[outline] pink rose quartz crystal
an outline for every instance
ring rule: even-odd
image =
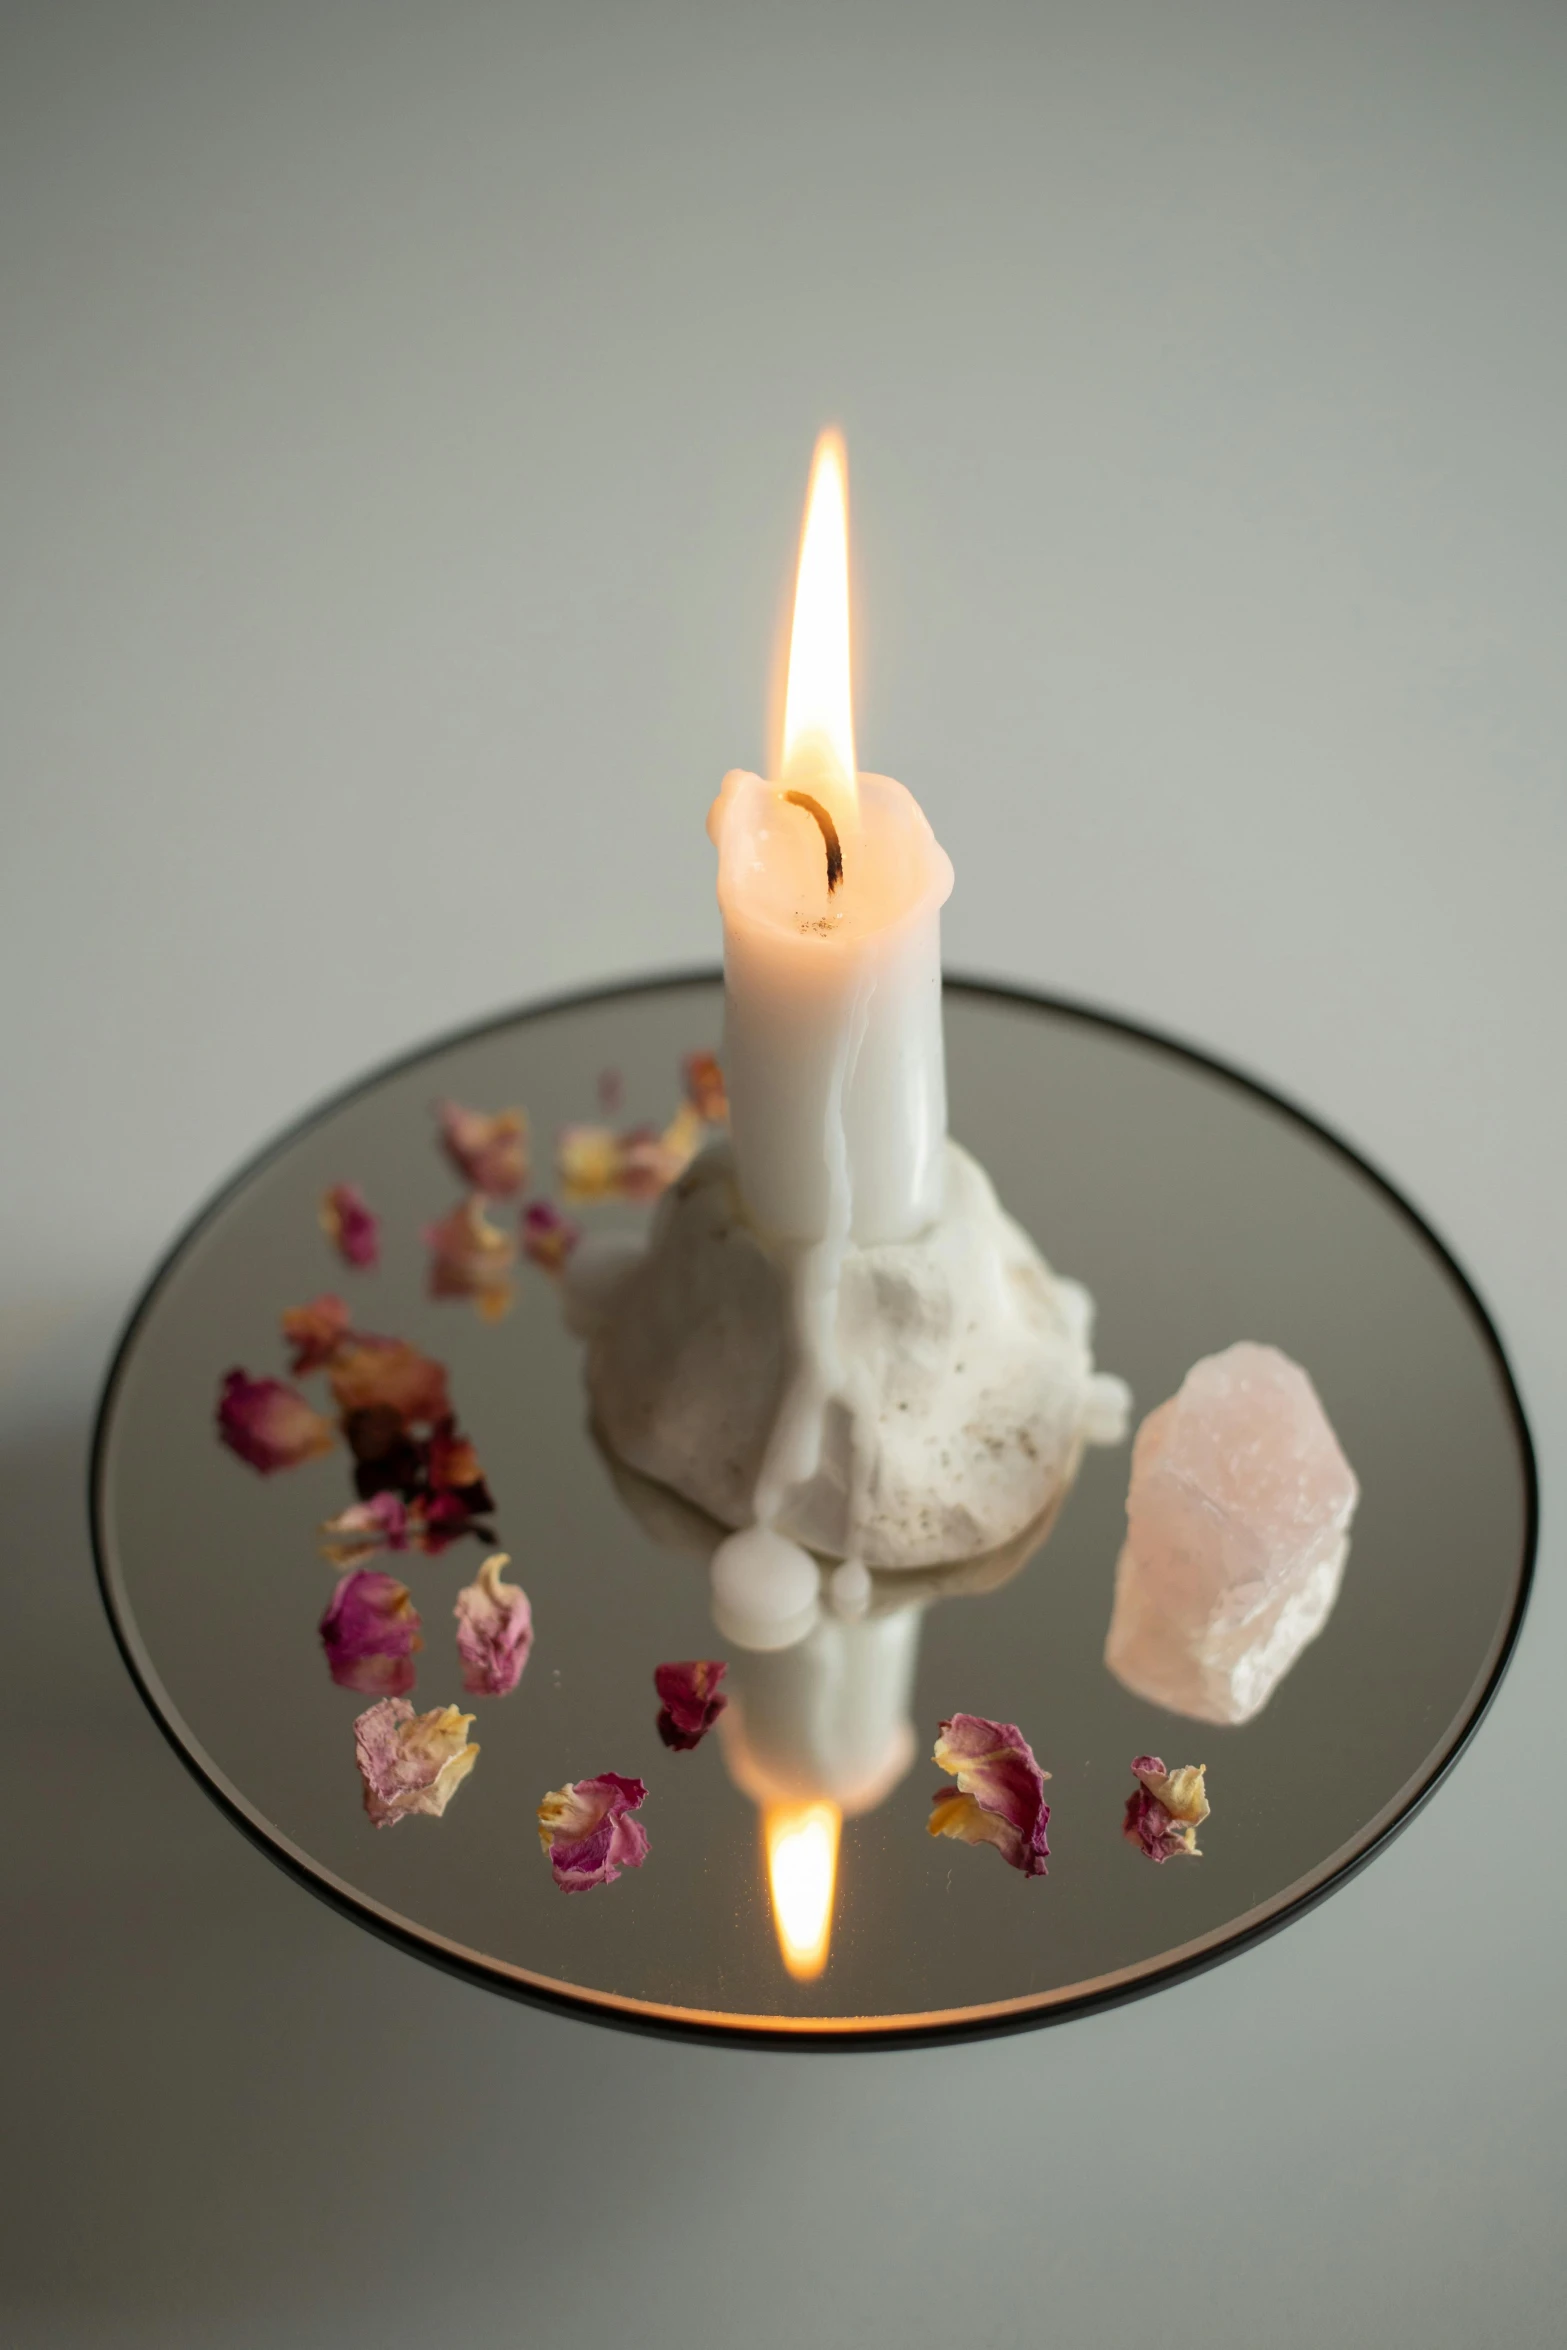
[[[1135,1438],[1126,1533],[1104,1661],[1132,1693],[1197,1720],[1235,1725],[1254,1717],[1310,1640],[1321,1630],[1337,1598],[1359,1489],[1306,1372],[1273,1347],[1242,1342],[1193,1366],[1176,1396],[1149,1414]]]
[[[1047,1875],[1049,1806],[1042,1797],[1047,1774],[1041,1770],[1028,1742],[1016,1726],[961,1713],[940,1724],[933,1760],[957,1780],[956,1790],[940,1790],[933,1798],[927,1825],[929,1834],[951,1837],[969,1843],[993,1843],[1009,1865],[1030,1877]]]
[[[719,1659],[661,1663],[652,1676],[662,1705],[655,1724],[664,1745],[675,1752],[695,1749],[729,1703],[718,1686],[727,1673],[727,1664]]]
[[[394,1824],[416,1814],[439,1818],[478,1758],[478,1745],[465,1742],[465,1732],[474,1717],[449,1706],[418,1715],[403,1696],[386,1697],[357,1718],[355,1725],[356,1759],[364,1785],[366,1811],[376,1828]]]
[[[1176,1856],[1201,1857],[1195,1831],[1210,1814],[1205,1789],[1205,1765],[1183,1766],[1167,1773],[1161,1757],[1145,1755],[1135,1758],[1130,1768],[1140,1783],[1126,1804],[1122,1834],[1157,1864]]]
[[[643,1804],[647,1789],[641,1780],[609,1773],[570,1784],[547,1794],[537,1809],[541,1845],[549,1856],[557,1887],[565,1893],[591,1889],[614,1882],[626,1867],[641,1867],[650,1846],[645,1830],[629,1815]]]
[[[345,1574],[333,1594],[319,1627],[332,1680],[340,1686],[371,1696],[402,1696],[415,1685],[414,1655],[422,1646],[420,1620],[407,1587],[388,1573],[363,1569]]]
[[[504,1553],[485,1559],[474,1582],[459,1593],[454,1612],[457,1620],[456,1643],[463,1667],[464,1688],[473,1695],[504,1696],[515,1688],[526,1664],[533,1640],[531,1605],[523,1590],[502,1580],[500,1571],[511,1562]]]
[[[337,1436],[331,1422],[315,1411],[308,1401],[285,1383],[270,1378],[252,1379],[243,1371],[235,1368],[224,1377],[217,1412],[219,1435],[224,1444],[264,1476],[289,1468],[333,1447]]]

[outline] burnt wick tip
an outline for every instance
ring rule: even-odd
[[[822,831],[826,850],[827,889],[830,895],[837,888],[843,876],[843,856],[838,832],[829,811],[811,795],[791,789],[783,795],[786,801],[803,809],[813,816]]]

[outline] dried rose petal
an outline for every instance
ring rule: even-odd
[[[482,1317],[491,1321],[503,1317],[512,1303],[511,1270],[516,1260],[517,1244],[511,1233],[489,1222],[481,1195],[475,1194],[455,1208],[446,1219],[426,1227],[423,1237],[429,1251],[428,1286],[432,1297],[472,1299]]]
[[[557,1171],[568,1201],[579,1202],[613,1197],[619,1189],[623,1156],[620,1137],[605,1125],[580,1124],[564,1127],[558,1135],[556,1157]]]
[[[293,1351],[289,1370],[297,1377],[329,1364],[349,1333],[349,1309],[342,1299],[328,1292],[297,1308],[286,1310],[281,1317],[282,1336]]]
[[[508,1197],[519,1191],[527,1179],[529,1163],[527,1117],[521,1108],[506,1109],[492,1115],[469,1110],[447,1099],[436,1105],[442,1144],[455,1169],[473,1189],[490,1197]]]
[[[522,1249],[529,1260],[547,1272],[556,1273],[562,1269],[581,1238],[580,1227],[549,1201],[537,1200],[524,1209],[521,1219]]]
[[[460,1498],[470,1513],[491,1510],[495,1506],[473,1444],[448,1416],[433,1430],[426,1455],[426,1475],[432,1495],[453,1494]]]
[[[725,1125],[729,1118],[726,1088],[719,1062],[712,1052],[699,1051],[686,1054],[682,1064],[682,1079],[686,1098],[702,1121],[709,1125]]]
[[[352,1505],[321,1525],[323,1555],[335,1566],[358,1566],[382,1548],[400,1552],[409,1548],[409,1511],[400,1493],[383,1489],[368,1499]]]
[[[1016,1726],[961,1713],[940,1724],[933,1760],[957,1779],[957,1791],[943,1790],[934,1795],[927,1830],[971,1843],[988,1842],[995,1845],[1009,1864],[1028,1876],[1047,1875],[1049,1806],[1042,1797],[1047,1774],[1041,1771],[1032,1750]]]
[[[464,1733],[474,1717],[449,1706],[418,1715],[403,1696],[385,1698],[357,1718],[355,1725],[356,1760],[364,1783],[366,1811],[375,1827],[392,1825],[413,1813],[439,1818],[459,1785],[472,1769],[480,1751],[477,1744],[464,1742]]]
[[[346,1263],[359,1270],[375,1267],[379,1254],[379,1219],[370,1208],[358,1188],[350,1184],[337,1184],[327,1191],[321,1202],[319,1214],[321,1226],[328,1239]]]
[[[533,1638],[531,1606],[523,1590],[501,1580],[501,1570],[511,1562],[505,1553],[485,1559],[474,1582],[459,1593],[454,1612],[457,1620],[456,1646],[463,1665],[464,1688],[470,1693],[487,1696],[502,1696],[515,1688],[526,1665]]]
[[[549,1855],[557,1887],[568,1893],[613,1883],[625,1867],[641,1867],[649,1847],[646,1832],[629,1814],[639,1808],[647,1795],[643,1781],[608,1773],[551,1791],[538,1807],[541,1845]]]
[[[413,1655],[423,1646],[420,1622],[407,1587],[387,1573],[362,1569],[343,1575],[321,1620],[320,1629],[331,1676],[338,1685],[368,1695],[396,1696],[412,1688],[415,1677]]]
[[[451,1415],[445,1368],[403,1340],[358,1334],[351,1347],[334,1359],[330,1374],[332,1393],[339,1410],[346,1416],[373,1409],[389,1411],[405,1426],[434,1423]]]
[[[654,1671],[655,1686],[662,1703],[656,1725],[663,1744],[676,1752],[695,1748],[729,1703],[718,1686],[726,1674],[727,1664],[720,1660],[661,1663]]]
[[[1146,1755],[1136,1757],[1130,1767],[1140,1784],[1127,1801],[1122,1833],[1157,1864],[1177,1855],[1202,1857],[1195,1840],[1197,1827],[1210,1815],[1205,1788],[1205,1765],[1184,1766],[1167,1773],[1161,1757]]]
[[[639,1201],[656,1198],[685,1171],[704,1140],[703,1121],[689,1102],[683,1103],[668,1126],[660,1132],[647,1128],[634,1130],[622,1138],[623,1163],[621,1181],[622,1196]]]
[[[297,1391],[282,1382],[268,1378],[253,1381],[243,1370],[233,1369],[225,1376],[216,1413],[220,1440],[261,1474],[269,1475],[331,1449],[336,1440],[336,1430]]]

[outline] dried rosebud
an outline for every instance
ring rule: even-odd
[[[527,1117],[520,1108],[507,1109],[491,1115],[466,1109],[447,1099],[436,1106],[443,1148],[458,1173],[475,1190],[491,1198],[508,1197],[519,1191],[527,1179],[529,1163]]]
[[[459,1593],[454,1612],[457,1620],[456,1643],[463,1666],[464,1687],[470,1694],[502,1696],[515,1688],[526,1664],[533,1639],[531,1606],[523,1590],[501,1580],[501,1570],[511,1562],[504,1553],[485,1559],[474,1582]]]
[[[521,1214],[522,1251],[530,1261],[549,1273],[560,1272],[581,1238],[580,1227],[550,1202],[539,1200],[529,1204]]]
[[[322,1198],[319,1214],[322,1230],[345,1263],[360,1270],[376,1266],[379,1254],[379,1219],[370,1208],[358,1188],[350,1184],[336,1184]]]
[[[961,1713],[940,1724],[933,1760],[957,1779],[957,1791],[941,1790],[933,1797],[927,1830],[969,1843],[994,1843],[1010,1865],[1028,1876],[1047,1875],[1049,1806],[1042,1797],[1047,1774],[1041,1771],[1032,1750],[1016,1726]]]
[[[727,1671],[727,1664],[720,1660],[661,1663],[654,1671],[655,1688],[662,1702],[656,1725],[663,1744],[676,1752],[695,1748],[726,1707],[729,1700],[718,1688]]]
[[[641,1867],[649,1848],[646,1831],[629,1815],[641,1806],[647,1794],[643,1781],[608,1773],[551,1791],[538,1807],[541,1845],[549,1855],[557,1887],[568,1893],[613,1883],[625,1867]]]
[[[290,1369],[295,1376],[307,1374],[331,1362],[349,1333],[349,1309],[342,1299],[328,1292],[299,1307],[285,1311],[281,1318],[282,1334],[292,1350]]]
[[[686,1054],[682,1064],[682,1078],[686,1098],[700,1119],[707,1125],[725,1125],[729,1115],[726,1088],[719,1062],[712,1052],[699,1051]]]
[[[568,1201],[579,1202],[615,1197],[620,1185],[623,1157],[620,1137],[605,1125],[578,1124],[562,1128],[557,1139],[556,1161],[558,1175]]]
[[[364,1783],[366,1811],[375,1827],[384,1827],[416,1813],[439,1818],[459,1785],[472,1769],[480,1751],[477,1744],[463,1742],[473,1716],[448,1705],[417,1716],[404,1696],[386,1698],[358,1717],[355,1724],[356,1760]]]
[[[422,1646],[420,1621],[406,1586],[385,1572],[362,1569],[343,1575],[321,1620],[320,1629],[331,1677],[340,1686],[369,1695],[398,1696],[414,1687],[414,1655]]]
[[[1160,1757],[1142,1754],[1130,1765],[1139,1785],[1127,1800],[1122,1834],[1158,1864],[1178,1855],[1201,1858],[1195,1831],[1210,1814],[1205,1789],[1205,1765],[1179,1767],[1168,1774]]]
[[[289,1468],[330,1449],[336,1441],[336,1430],[297,1391],[282,1382],[268,1378],[253,1381],[243,1370],[233,1369],[224,1378],[217,1410],[218,1435],[224,1444],[264,1476]]]
[[[489,1222],[481,1195],[475,1194],[456,1207],[446,1219],[425,1228],[423,1237],[429,1253],[428,1286],[432,1298],[469,1298],[486,1321],[503,1317],[512,1303],[511,1273],[518,1247],[511,1233]]]
[[[445,1368],[403,1340],[357,1334],[351,1346],[334,1358],[330,1370],[331,1391],[338,1408],[345,1416],[374,1409],[390,1412],[402,1426],[430,1425],[451,1415]]]
[[[342,1511],[321,1525],[323,1555],[335,1566],[357,1566],[384,1548],[398,1553],[409,1548],[409,1513],[403,1497],[394,1490],[382,1490]]]

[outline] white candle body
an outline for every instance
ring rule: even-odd
[[[739,772],[727,776],[709,823],[719,850],[719,893],[725,940],[725,1071],[737,1174],[749,1212],[760,1230],[779,1241],[870,1243],[910,1238],[934,1221],[942,1201],[946,1107],[941,1016],[939,912],[952,886],[952,868],[912,795],[890,779],[861,775],[858,830],[843,842],[844,874],[836,892],[827,890],[825,840],[812,815],[784,801],[778,787]]]

